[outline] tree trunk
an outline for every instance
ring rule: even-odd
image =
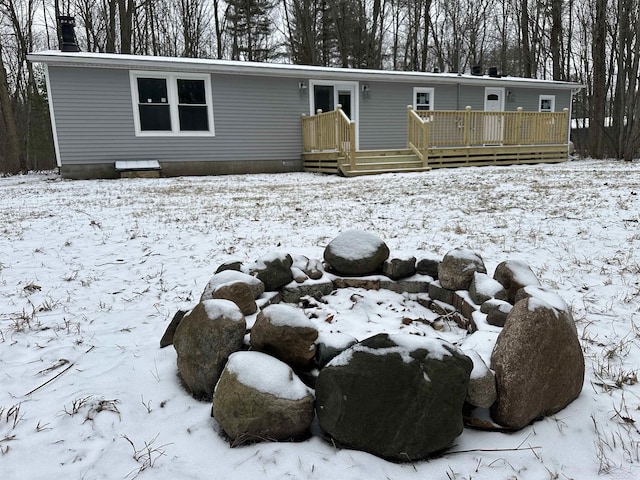
[[[523,76],[530,79],[533,75],[533,63],[529,29],[529,21],[528,0],[521,0],[521,43],[523,67]]]
[[[6,159],[0,158],[0,172],[4,173],[15,174],[20,173],[23,169],[23,161],[21,152],[20,141],[12,107],[12,103],[9,91],[6,72],[2,56],[2,46],[0,43],[0,109],[6,129],[6,137],[8,145],[8,151]]]
[[[590,112],[589,127],[589,139],[590,143],[589,148],[590,155],[596,158],[602,158],[604,155],[605,118],[606,84],[605,47],[606,39],[606,8],[607,0],[596,0],[595,11],[595,18],[593,26],[592,56],[593,66],[593,88],[589,111]]]
[[[552,59],[552,72],[553,80],[564,80],[564,74],[562,66],[562,8],[563,0],[551,0],[551,18],[550,47]]]

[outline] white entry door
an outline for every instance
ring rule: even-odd
[[[343,82],[321,81],[312,80],[309,82],[310,88],[310,111],[311,115],[315,114],[319,109],[325,112],[334,110],[337,104],[341,105],[343,111],[350,120],[356,122],[356,148],[358,148],[358,111],[359,107],[358,96],[358,82]]]
[[[491,113],[485,118],[484,141],[485,144],[502,144],[504,137],[504,117],[499,113],[504,111],[504,89],[495,87],[485,87],[484,110]]]

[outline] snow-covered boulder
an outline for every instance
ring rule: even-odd
[[[328,364],[335,357],[350,347],[358,343],[357,339],[348,334],[340,333],[332,333],[330,334],[320,334],[317,339],[316,360],[319,367],[322,368]]]
[[[491,356],[491,369],[496,373],[497,399],[491,410],[492,418],[499,424],[512,429],[521,429],[537,418],[558,412],[574,400],[582,390],[585,366],[583,354],[573,320],[566,312],[538,297],[532,296],[516,302],[497,340]]]
[[[516,260],[507,260],[498,265],[494,273],[494,279],[503,285],[509,295],[507,299],[512,305],[516,302],[515,298],[517,291],[523,287],[530,285],[540,285],[539,281],[529,266],[524,262]]]
[[[476,304],[480,305],[486,301],[493,298],[500,300],[506,301],[508,297],[507,292],[501,284],[485,273],[474,272],[472,280],[469,289],[469,293],[472,299]]]
[[[488,408],[492,406],[495,401],[497,396],[495,378],[495,374],[489,369],[484,361],[478,353],[472,350],[464,350],[464,353],[473,361],[473,369],[470,376],[469,386],[466,401],[471,405],[482,408]]]
[[[212,293],[212,297],[215,299],[223,299],[230,300],[238,306],[244,315],[250,315],[255,313],[258,309],[253,292],[248,284],[241,281],[234,281],[218,286]]]
[[[221,372],[230,354],[242,348],[246,325],[245,317],[236,304],[227,300],[205,300],[184,315],[175,332],[173,339],[173,343],[177,353],[177,364],[180,377],[188,390],[197,398],[205,398],[210,399]]]
[[[468,290],[472,281],[475,272],[482,273],[487,273],[483,260],[477,252],[464,248],[457,248],[448,252],[443,258],[438,267],[438,279],[442,287],[449,290]]]
[[[260,440],[283,440],[294,439],[306,433],[314,417],[314,399],[311,392],[296,375],[289,366],[275,358],[260,352],[238,352],[231,355],[216,386],[213,398],[213,415],[225,432],[235,444]]]
[[[372,233],[360,230],[353,229],[342,232],[327,245],[324,252],[324,259],[336,273],[343,275],[354,276],[371,274],[379,270],[384,261],[389,257],[389,249],[383,240],[376,235]]]
[[[250,336],[251,346],[256,350],[272,354],[281,360],[295,367],[307,367],[315,357],[316,349],[315,342],[318,336],[318,331],[311,320],[309,320],[301,309],[289,305],[275,304],[264,308],[258,315]]]
[[[379,334],[354,345],[333,359],[319,374],[316,385],[316,407],[320,428],[340,445],[369,452],[384,458],[400,461],[416,460],[448,447],[463,430],[462,409],[467,392],[472,363],[460,350],[443,340],[411,335],[395,335]]]
[[[296,255],[292,256],[293,262],[292,269],[294,280],[299,283],[301,283],[307,279],[318,280],[324,275],[324,270],[320,261],[316,259],[310,259],[303,255]]]
[[[412,276],[416,273],[416,260],[415,256],[404,255],[406,256],[395,255],[389,258],[382,264],[382,273],[393,280],[398,280]]]
[[[208,300],[213,298],[213,292],[225,284],[236,282],[241,282],[247,284],[251,290],[255,299],[261,296],[265,290],[265,286],[262,281],[255,277],[246,273],[230,269],[221,271],[212,276],[205,288],[201,297],[200,301]]]
[[[515,303],[516,303],[526,298],[535,297],[541,300],[559,314],[561,314],[567,319],[577,336],[577,329],[568,305],[558,293],[551,289],[540,286],[530,285],[520,289],[516,294]]]
[[[481,304],[481,312],[487,315],[486,319],[489,324],[494,326],[503,327],[509,314],[513,307],[509,302],[495,299],[490,299]]]
[[[416,266],[417,273],[423,275],[427,275],[431,277],[435,280],[439,279],[438,278],[438,267],[441,261],[441,258],[432,255],[421,258],[417,261]]]
[[[293,263],[293,259],[289,254],[281,252],[272,252],[261,257],[254,263],[247,267],[250,274],[255,276],[263,282],[267,291],[276,291],[293,280],[293,275],[291,269]]]

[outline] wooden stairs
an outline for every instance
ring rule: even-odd
[[[338,152],[329,152],[307,153],[303,154],[304,171],[339,174],[349,177],[387,173],[430,171],[431,167],[424,167],[421,160],[410,150],[370,150],[370,151],[357,151],[355,165],[353,170],[346,158],[339,156]]]

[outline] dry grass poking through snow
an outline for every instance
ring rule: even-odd
[[[498,478],[539,479],[640,478],[640,385],[640,163],[581,161],[559,165],[464,169],[350,179],[301,173],[295,174],[110,181],[62,181],[52,173],[0,179],[3,207],[0,213],[0,359],[3,387],[0,391],[0,462],[3,478],[189,478],[492,479]],[[481,253],[490,272],[503,259],[516,258],[529,263],[545,285],[553,287],[572,307],[588,365],[584,388],[578,400],[562,412],[511,435],[465,430],[450,453],[438,459],[406,465],[389,464],[362,452],[340,451],[316,437],[301,444],[260,444],[231,450],[217,434],[207,405],[194,401],[182,391],[175,376],[175,351],[157,348],[164,327],[178,308],[192,307],[218,264],[233,257],[249,261],[278,248],[319,258],[327,242],[345,228],[360,228],[378,233],[394,251],[442,255],[454,247],[465,246]]]

